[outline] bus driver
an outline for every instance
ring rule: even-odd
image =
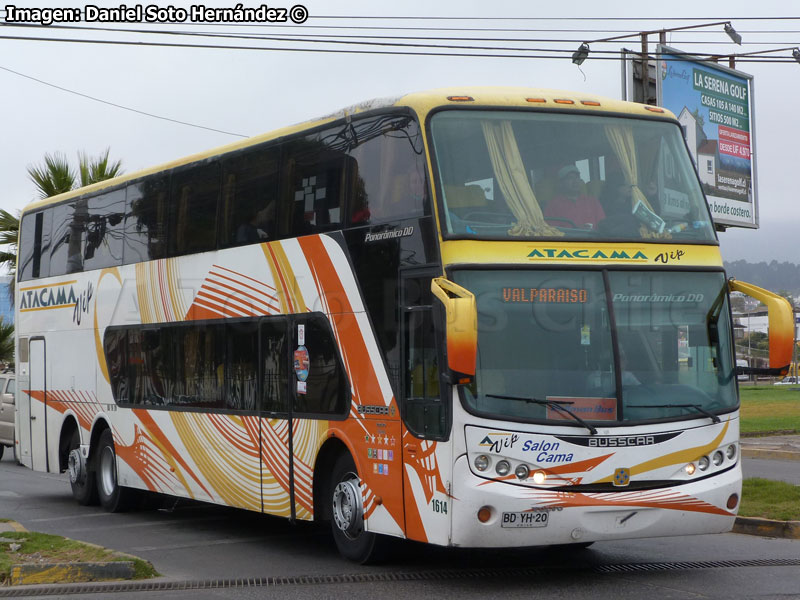
[[[559,194],[548,203],[543,212],[546,219],[551,218],[554,224],[558,226],[565,226],[584,229],[596,229],[599,222],[606,218],[603,209],[596,197],[583,194],[583,182],[578,169],[573,163],[561,168],[558,173]]]

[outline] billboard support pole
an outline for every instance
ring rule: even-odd
[[[641,102],[648,105],[649,79],[648,48],[648,34],[645,32],[641,32],[641,61],[642,67],[641,74],[642,98]]]

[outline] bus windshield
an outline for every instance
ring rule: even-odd
[[[463,388],[466,408],[481,415],[514,420],[577,422],[552,404],[558,403],[586,421],[611,422],[687,418],[732,410],[737,404],[725,280],[722,273],[707,272],[457,270],[453,280],[476,294],[478,313],[478,359],[475,385]]]
[[[430,121],[442,201],[442,227],[446,236],[462,238],[503,239],[558,237],[599,240],[675,239],[715,243],[716,239],[703,194],[678,125],[665,121],[550,112],[447,110],[435,114]]]

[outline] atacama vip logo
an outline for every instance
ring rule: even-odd
[[[66,282],[49,285],[28,287],[30,288],[20,288],[20,312],[24,312],[65,308],[72,308],[76,305],[78,298],[74,288],[75,280]]]
[[[648,261],[648,257],[642,250],[608,249],[597,249],[579,248],[575,249],[559,248],[534,248],[527,256],[531,259],[581,260],[616,260],[623,261],[644,262]]]

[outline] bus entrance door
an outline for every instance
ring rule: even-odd
[[[449,493],[451,446],[446,442],[449,437],[450,418],[448,402],[443,402],[439,369],[439,356],[432,312],[431,278],[437,274],[429,270],[413,270],[401,273],[402,289],[401,323],[404,376],[402,383],[403,429],[403,459],[405,467],[405,479],[404,494],[407,537],[414,540],[442,544],[448,544],[452,511]]]
[[[20,459],[22,463],[36,471],[48,471],[46,432],[46,409],[47,393],[46,370],[46,350],[44,338],[30,339],[29,348],[29,366],[30,380],[28,393],[21,394],[19,422],[20,428]],[[35,449],[30,440],[43,440]]]

